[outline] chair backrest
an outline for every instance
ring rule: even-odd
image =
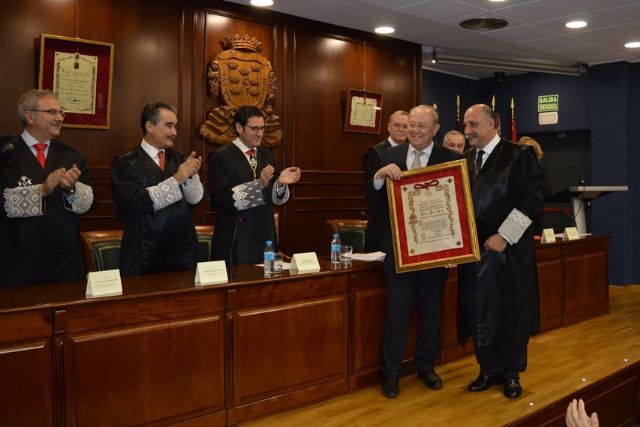
[[[212,241],[213,225],[197,225],[195,226],[198,239],[198,262],[204,262],[209,261],[211,257]]]
[[[85,265],[87,271],[99,271],[104,270],[117,269],[119,264],[119,255],[122,236],[122,230],[101,230],[99,231],[86,231],[80,233],[84,251]]]
[[[365,235],[367,223],[367,220],[349,219],[335,219],[326,221],[331,226],[334,233],[339,233],[341,242],[344,245],[349,245],[353,246],[354,252],[363,252],[365,245]]]

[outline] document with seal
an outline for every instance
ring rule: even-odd
[[[397,181],[387,180],[387,190],[396,263],[395,268],[398,273],[442,266],[448,264],[457,264],[479,260],[479,252],[471,194],[467,169],[465,160],[457,160],[432,166],[404,171],[402,179]]]

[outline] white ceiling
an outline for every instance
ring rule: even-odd
[[[392,37],[417,43],[423,45],[424,59],[431,58],[431,49],[436,46],[436,53],[502,59],[563,65],[594,64],[621,61],[640,62],[640,49],[627,49],[623,44],[629,41],[640,41],[640,0],[507,0],[503,2],[491,2],[484,0],[274,0],[275,4],[268,9],[296,16],[370,32],[379,25],[391,25],[397,29]],[[434,65],[424,61],[426,67],[476,78],[492,76],[497,71],[514,72],[500,67],[486,68]],[[463,29],[458,25],[464,19],[486,17],[505,19],[510,24],[502,29],[482,32]],[[585,29],[571,30],[564,27],[565,22],[575,18],[585,19],[589,24]],[[234,3],[248,4],[250,0],[227,0]]]

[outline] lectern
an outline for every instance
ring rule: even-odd
[[[585,202],[592,200],[612,192],[624,192],[628,191],[628,186],[588,186],[580,185],[578,186],[573,186],[563,191],[552,196],[552,200],[568,199],[570,195],[573,216],[578,233],[582,235],[587,233],[585,209]]]

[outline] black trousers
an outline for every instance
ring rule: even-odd
[[[382,348],[383,364],[383,377],[388,378],[397,378],[405,374],[402,364],[406,351],[409,321],[413,306],[416,304],[418,309],[418,321],[415,363],[418,372],[425,372],[432,369],[434,361],[440,358],[441,350],[441,332],[443,296],[444,285],[448,274],[448,269],[440,268],[396,274],[393,256],[388,255],[385,259],[385,274],[387,297],[386,313],[384,327]]]

